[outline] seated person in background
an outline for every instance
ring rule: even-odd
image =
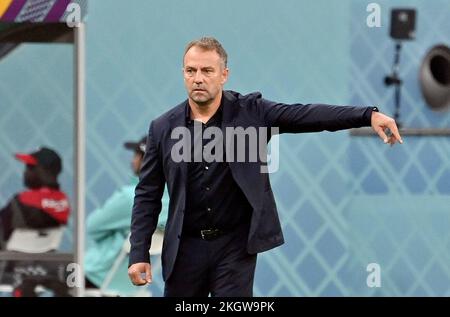
[[[57,178],[62,169],[62,161],[59,155],[53,150],[42,146],[38,151],[28,154],[15,154],[16,159],[26,164],[23,180],[25,185],[28,189],[17,194],[0,210],[0,249],[4,248],[14,229],[19,228],[37,228],[35,229],[55,227],[66,224],[69,216],[70,208],[68,199],[65,193],[60,190]]]
[[[135,188],[138,181],[138,176],[145,151],[146,143],[146,137],[143,137],[139,142],[127,142],[124,144],[125,148],[134,152],[133,158],[131,164],[133,175],[131,183],[116,190],[109,199],[107,199],[104,205],[91,212],[87,219],[86,229],[87,233],[87,251],[85,257],[86,288],[100,288],[106,276],[113,265],[117,257],[129,235],[131,219],[131,213],[134,200]],[[136,287],[131,285],[128,280],[128,265],[127,261],[123,261],[108,289],[122,295],[131,295],[136,291]],[[166,193],[163,198],[163,206],[162,211],[159,217],[158,227],[163,230],[167,217],[167,206],[169,200]]]

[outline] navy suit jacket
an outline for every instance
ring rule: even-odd
[[[147,145],[140,174],[140,180],[136,188],[132,215],[130,240],[131,244],[129,263],[149,262],[149,251],[152,235],[158,223],[158,217],[161,210],[161,201],[166,181],[170,198],[169,209],[162,254],[162,268],[164,281],[169,278],[174,266],[182,231],[186,197],[187,162],[175,162],[171,156],[172,146],[180,140],[171,138],[173,128],[186,126],[185,119],[186,100],[151,122],[148,134]],[[371,107],[336,106],[313,104],[304,105],[300,104],[287,105],[263,99],[260,93],[253,93],[245,96],[232,91],[223,91],[223,112],[222,131],[229,127],[255,128],[266,127],[278,127],[280,133],[316,132],[326,130],[331,131],[366,126],[370,126]],[[250,254],[266,251],[283,244],[284,240],[272,191],[267,173],[261,173],[260,169],[265,163],[258,157],[256,162],[230,162],[229,166],[234,179],[245,195],[253,209],[248,238],[247,249]]]

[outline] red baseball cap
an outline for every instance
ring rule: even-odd
[[[24,154],[18,153],[16,154],[15,155],[16,159],[17,159],[28,165],[37,165],[37,163],[38,163],[36,158],[30,154]]]
[[[15,154],[15,158],[28,165],[32,165],[34,166],[39,165],[44,169],[50,171],[52,174],[57,175],[61,172],[62,168],[62,161],[59,155],[55,151],[45,147],[41,147],[38,151],[29,154],[19,153]]]

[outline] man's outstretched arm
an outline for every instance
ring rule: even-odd
[[[322,104],[286,104],[273,102],[262,98],[259,95],[256,99],[256,108],[267,126],[279,128],[280,133],[296,133],[307,132],[334,131],[367,126],[371,126],[386,143],[393,144],[397,142],[403,143],[396,124],[393,119],[377,111],[374,111],[374,107],[339,106]],[[388,128],[392,134],[388,137],[385,132]]]

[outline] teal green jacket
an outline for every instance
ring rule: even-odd
[[[107,274],[113,265],[125,241],[128,237],[130,231],[131,215],[134,199],[134,191],[138,180],[134,177],[133,184],[123,187],[118,190],[100,207],[95,210],[88,216],[86,225],[87,239],[87,251],[85,255],[85,273],[88,279],[99,287],[101,286]],[[107,290],[112,293],[116,293],[123,296],[132,295],[138,291],[137,287],[132,285],[128,278],[128,255],[119,267]],[[166,191],[162,201],[162,208],[157,227],[164,228],[167,219],[168,205],[169,200]]]

